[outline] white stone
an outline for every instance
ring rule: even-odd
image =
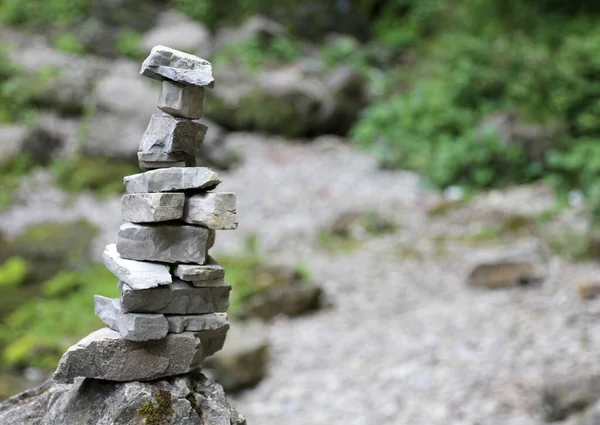
[[[186,199],[183,220],[188,223],[199,225],[215,230],[229,230],[236,229],[238,225],[236,211],[236,197],[234,193],[229,192],[225,193],[207,193],[190,196]]]
[[[204,96],[205,88],[179,84],[165,79],[162,83],[158,106],[162,111],[176,117],[181,117],[191,119],[198,119],[202,117]]]
[[[193,190],[208,190],[217,186],[221,181],[216,173],[210,169],[202,167],[175,167],[153,170],[125,177],[124,182],[127,193],[166,192]]]
[[[183,193],[137,193],[122,196],[121,211],[121,217],[124,222],[143,223],[161,222],[180,219],[183,215],[185,196]]]
[[[106,267],[118,278],[134,289],[147,289],[169,284],[173,281],[172,276],[166,266],[162,264],[126,259],[122,258],[117,251],[116,244],[110,244],[106,246],[103,255],[103,260]]]
[[[203,87],[214,87],[214,82],[211,63],[201,58],[161,45],[157,45],[152,49],[150,54],[147,59],[143,62],[140,74],[153,79],[161,81],[166,79],[185,84]]]

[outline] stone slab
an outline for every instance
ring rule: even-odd
[[[238,224],[236,210],[236,197],[234,193],[229,192],[215,193],[211,192],[189,196],[186,198],[183,220],[188,223],[199,225],[215,230],[232,230],[237,228]]]
[[[124,182],[125,188],[127,193],[144,193],[204,190],[209,190],[215,188],[221,181],[216,173],[208,168],[200,167],[176,167],[172,168],[164,168],[124,177]]]
[[[147,289],[172,283],[173,279],[168,269],[165,265],[141,261],[137,261],[123,258],[118,254],[116,244],[108,244],[103,253],[103,260],[106,267],[119,279],[135,289]]]
[[[119,299],[112,299],[96,295],[94,296],[95,308],[95,314],[110,328],[118,332],[124,339],[132,341],[144,341],[160,339],[165,337],[169,331],[170,325],[164,315],[158,314],[122,313]],[[184,325],[181,332],[187,329]]]
[[[138,152],[138,162],[141,169],[145,171],[163,168],[180,167],[196,167],[196,157],[184,152],[165,153],[159,152]]]
[[[192,119],[201,119],[203,112],[203,105],[205,89],[201,87],[192,86],[179,84],[171,81],[166,80],[162,82],[158,105],[159,109],[168,114],[177,117]]]
[[[196,287],[184,281],[175,280],[173,284],[156,288],[144,290],[134,290],[123,282],[119,282],[119,290],[121,294],[121,308],[124,313],[154,313],[187,315],[226,312],[229,306],[229,294],[232,286],[227,285],[212,287]]]
[[[121,217],[124,222],[141,223],[149,223],[162,222],[180,219],[183,215],[185,200],[185,194],[181,193],[136,193],[136,194],[123,195],[121,205]]]
[[[226,313],[194,315],[164,315],[168,323],[168,329],[169,333],[179,333],[189,331],[197,332],[210,331],[222,331],[228,329],[229,326]]]
[[[214,242],[214,231],[199,226],[163,224],[157,225],[144,225],[125,223],[120,228],[118,234],[117,251],[122,258],[133,260],[142,260],[169,263],[192,263],[201,265],[205,262],[207,252]]]
[[[161,45],[157,45],[152,49],[150,54],[143,63],[140,72],[141,75],[160,81],[169,80],[184,84],[202,87],[214,87],[214,78],[212,74],[212,67],[211,63],[201,58]]]
[[[150,153],[168,153],[183,152],[187,154],[195,156],[200,148],[204,139],[207,129],[204,125],[185,118],[179,118],[171,116],[167,114],[153,114],[140,142],[139,151]]]
[[[137,342],[123,339],[119,333],[109,328],[103,328],[92,333],[68,349],[62,357],[54,374],[54,381],[70,383],[77,377],[81,377],[123,382],[128,381],[143,381],[155,379],[162,377],[188,373],[198,368],[206,356],[203,352],[204,348],[198,335],[188,332],[177,334],[168,334],[165,338],[153,341]]]
[[[192,282],[210,281],[224,278],[225,274],[224,268],[211,257],[209,255],[204,265],[179,264],[175,265],[171,268],[171,273],[182,280]]]

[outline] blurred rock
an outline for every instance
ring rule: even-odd
[[[220,66],[219,88],[207,94],[206,117],[231,130],[251,130],[283,135],[289,137],[314,136],[324,134],[345,134],[357,118],[366,101],[364,80],[359,74],[347,67],[341,66],[327,72],[323,66],[316,73],[314,64],[309,61],[299,61],[281,68],[265,70],[258,75],[254,75],[237,64],[224,64]]]
[[[152,84],[150,80],[138,76],[139,68],[136,63],[128,61],[117,61],[109,73],[98,82],[94,96],[94,110],[88,124],[88,137],[84,144],[83,148],[87,153],[129,160],[133,160],[136,155],[142,135],[146,129],[149,121],[149,116],[158,111],[156,106],[158,98],[159,87]]]
[[[269,344],[265,325],[258,321],[251,321],[247,322],[237,322],[233,324],[227,336],[225,344],[222,350],[206,360],[203,365],[213,378],[223,386],[226,391],[233,392],[254,386],[260,382],[266,375],[268,370]]]
[[[148,32],[144,34],[141,44],[143,51],[149,53],[154,46],[159,45],[164,45],[206,58],[210,57],[212,52],[213,42],[210,32],[205,26],[198,22],[192,20],[176,10],[168,10],[160,15],[156,26]]]
[[[198,164],[209,166],[225,170],[229,169],[239,163],[241,159],[238,153],[229,148],[227,143],[228,135],[222,127],[211,121],[203,118],[200,122],[208,127],[203,143],[200,147],[197,157],[196,157]]]
[[[168,398],[163,401],[165,410],[173,409],[168,418],[170,423],[180,425],[245,425],[246,421],[230,404],[221,386],[208,379],[203,375],[198,373],[144,383],[138,382],[119,383],[97,380],[78,380],[73,384],[59,384],[49,381],[38,387],[17,395],[0,404],[0,424],[42,424],[46,425],[89,424],[141,424],[145,422],[144,415],[140,415],[137,409],[149,403],[154,406],[160,405],[160,394],[168,394]]]
[[[7,163],[10,160],[17,157],[22,153],[24,144],[28,133],[28,129],[26,126],[13,124],[0,126],[0,165]]]
[[[479,138],[488,133],[494,133],[505,145],[516,145],[521,147],[531,160],[544,162],[546,150],[550,147],[561,141],[566,132],[565,128],[558,124],[535,124],[523,122],[515,112],[506,111],[496,113],[482,120],[478,126]]]
[[[596,402],[594,405],[589,408],[581,415],[574,420],[570,425],[600,425],[600,403]]]
[[[297,272],[285,266],[263,266],[256,270],[253,277],[254,283],[258,288],[255,294],[249,297],[238,309],[235,316],[241,319],[258,318],[269,320],[280,314],[293,317],[313,311],[322,307],[323,291],[316,283],[304,278]]]
[[[392,233],[396,230],[397,226],[390,218],[386,217],[375,211],[348,211],[337,216],[331,223],[325,231],[336,237],[348,239],[355,239],[357,240],[364,239],[370,235],[375,236],[388,233]]]
[[[467,284],[473,287],[491,289],[496,289],[531,283],[539,279],[535,271],[535,267],[533,263],[526,261],[515,261],[499,259],[496,261],[479,264],[470,272],[467,280]]]
[[[553,377],[545,383],[542,389],[542,408],[545,421],[558,421],[563,420],[573,413],[580,412],[593,403],[600,399],[600,375],[580,375],[576,376]]]
[[[588,300],[596,298],[600,295],[600,281],[581,281],[577,286],[577,292],[581,299]]]
[[[263,16],[255,15],[246,20],[243,25],[238,28],[222,28],[217,34],[216,45],[216,49],[222,48],[226,44],[241,43],[253,39],[258,39],[262,41],[268,41],[286,34],[287,32],[280,24]]]

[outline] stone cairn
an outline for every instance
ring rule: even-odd
[[[146,172],[124,178],[126,193],[122,199],[122,218],[125,223],[120,227],[117,244],[108,245],[103,253],[104,264],[119,280],[120,300],[95,295],[95,313],[108,326],[89,335],[70,348],[63,356],[54,375],[56,382],[72,382],[76,376],[114,381],[143,381],[191,372],[201,366],[202,361],[222,348],[229,327],[226,314],[231,287],[224,281],[224,269],[207,254],[215,239],[215,230],[235,229],[237,225],[235,194],[211,191],[221,182],[216,173],[209,169],[196,166],[196,154],[204,138],[207,128],[194,120],[201,118],[205,88],[214,86],[211,64],[203,59],[163,46],[156,46],[142,65],[140,74],[162,82],[158,108],[164,112],[153,115],[141,141],[138,154],[140,168]]]

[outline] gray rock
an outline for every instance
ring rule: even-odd
[[[123,196],[121,206],[121,217],[124,222],[141,223],[161,222],[180,219],[183,215],[185,199],[185,194],[181,193],[138,193]]]
[[[586,407],[600,399],[600,375],[586,375],[552,377],[546,381],[542,389],[542,399],[541,401],[543,414],[546,421],[554,421],[563,420],[573,413],[584,410]]]
[[[28,131],[27,127],[19,125],[0,125],[0,165],[1,165],[18,156],[22,153]]]
[[[187,375],[147,382],[127,382],[123,383],[90,379],[78,380],[73,384],[54,383],[50,380],[38,387],[17,395],[0,404],[0,423],[8,425],[82,425],[86,424],[107,425],[142,425],[145,418],[138,413],[138,409],[147,403],[159,404],[156,395],[167,393],[171,395],[171,406],[173,410],[169,423],[180,425],[246,425],[245,419],[229,403],[222,387],[200,374]]]
[[[118,278],[134,289],[147,289],[172,283],[173,279],[166,265],[140,261],[131,260],[122,258],[117,251],[116,244],[108,244],[103,253],[103,260],[106,267]]]
[[[470,273],[467,280],[468,285],[474,287],[492,289],[504,288],[522,283],[527,283],[537,279],[537,277],[534,264],[528,261],[513,261],[499,259],[501,260],[481,263],[475,266]]]
[[[222,350],[206,360],[203,365],[214,378],[228,391],[236,391],[254,386],[260,382],[267,374],[269,355],[269,343],[265,326],[261,321],[237,322],[229,331],[226,342]]]
[[[175,168],[159,169],[150,171],[125,177],[124,182],[127,193],[164,192],[194,190],[207,190],[215,188],[221,181],[216,173],[208,168],[198,167],[189,168],[185,167],[173,167]]]
[[[153,341],[137,342],[125,340],[115,331],[108,328],[103,328],[90,334],[68,349],[62,357],[54,374],[54,381],[59,382],[69,383],[78,377],[82,377],[115,381],[139,381],[150,380],[167,376],[188,373],[198,368],[205,357],[200,339],[196,334],[189,332],[178,334],[168,334],[164,339]]]
[[[185,281],[196,282],[206,281],[223,278],[225,274],[224,268],[211,257],[208,256],[205,265],[176,264],[171,269],[172,274]]]
[[[211,63],[196,56],[192,55],[160,45],[156,45],[152,50],[147,59],[143,62],[140,74],[153,79],[161,81],[166,79],[185,84],[203,87],[214,87],[214,79],[212,73],[212,67]]]
[[[195,287],[185,282],[176,280],[173,284],[156,288],[144,290],[135,290],[122,282],[118,283],[121,294],[121,309],[125,312],[175,314],[182,315],[205,314],[219,312],[226,312],[229,306],[229,294],[232,286],[226,285],[211,287]]]
[[[170,333],[179,333],[187,331],[197,332],[202,331],[221,331],[229,327],[227,319],[227,314],[223,313],[218,313],[214,314],[195,315],[167,315],[165,316],[168,323]]]
[[[135,341],[144,341],[160,339],[166,337],[170,327],[164,315],[160,314],[151,314],[123,313],[120,307],[120,303],[118,299],[112,299],[96,295],[94,296],[95,306],[95,313],[107,326],[116,331],[126,340]]]
[[[173,116],[194,119],[198,119],[202,117],[203,109],[204,93],[205,89],[202,87],[184,85],[166,80],[162,82],[158,105],[158,108],[167,113]]]
[[[158,153],[166,153],[183,152],[195,156],[202,142],[207,129],[204,125],[184,118],[178,118],[165,114],[154,114],[151,119],[147,128],[142,137],[139,148],[139,152]]]
[[[191,196],[186,199],[183,220],[188,223],[199,225],[215,230],[227,230],[236,229],[238,225],[236,211],[236,197],[234,193],[227,192],[225,193],[209,193],[199,194]]]
[[[181,167],[196,167],[196,158],[184,152],[165,153],[157,152],[138,152],[138,160],[140,168],[145,171],[162,168]]]
[[[207,252],[214,241],[214,233],[203,227],[188,225],[141,225],[126,223],[120,227],[118,235],[117,250],[120,256],[125,259],[147,261],[154,261],[168,263],[187,263],[204,264]]]

